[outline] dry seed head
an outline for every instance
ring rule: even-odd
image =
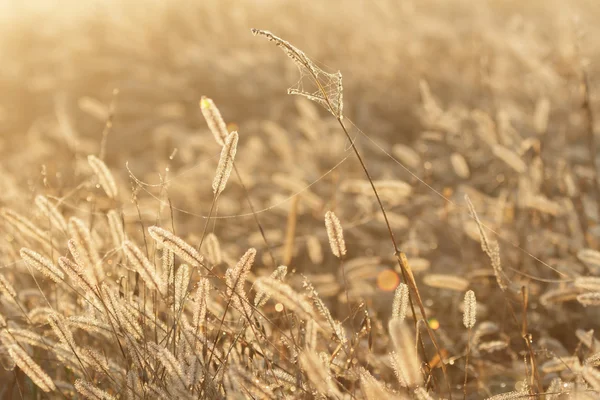
[[[222,255],[220,246],[219,241],[216,235],[211,232],[206,237],[204,243],[204,248],[205,254],[208,259],[212,264],[216,265],[222,263]]]
[[[175,308],[178,312],[183,305],[183,302],[188,292],[188,288],[191,275],[189,266],[186,264],[181,264],[178,269],[175,276],[175,285],[174,292]]]
[[[78,393],[82,395],[84,398],[92,400],[115,400],[115,397],[111,395],[105,391],[97,387],[91,383],[85,380],[77,379],[75,382],[74,386]]]
[[[35,226],[31,221],[19,214],[7,208],[2,208],[0,211],[0,216],[17,231],[29,238],[39,243],[47,248],[51,248],[51,240],[47,234]]]
[[[72,238],[69,242],[69,249],[72,249],[71,245],[73,245],[78,254],[78,258],[72,251],[72,254],[76,261],[81,267],[93,269],[97,279],[102,280],[104,274],[101,268],[101,261],[96,247],[92,239],[90,231],[84,222],[80,219],[75,217],[70,217],[68,225],[68,231]]]
[[[0,293],[10,297],[14,300],[16,300],[16,292],[12,285],[4,276],[4,275],[0,274]]]
[[[223,147],[221,153],[215,177],[212,184],[213,192],[217,197],[225,189],[227,182],[232,170],[237,148],[238,139],[239,137],[237,132],[232,132],[227,138]]]
[[[104,162],[104,161],[93,155],[88,155],[88,162],[93,171],[97,178],[100,185],[105,192],[109,198],[113,199],[117,197],[118,193],[117,186],[113,176],[108,168]]]
[[[270,296],[266,293],[262,291],[257,291],[254,300],[255,307],[259,308],[263,306],[269,300]],[[277,268],[270,276],[270,278],[278,280],[282,282],[285,277],[287,273],[287,266],[282,265]]]
[[[399,319],[391,319],[388,325],[390,336],[394,345],[394,352],[390,355],[393,368],[400,384],[406,387],[414,387],[420,385],[423,380],[420,369],[421,362],[418,355],[416,345],[415,338],[407,324]]]
[[[500,257],[500,249],[497,241],[488,239],[483,226],[476,212],[475,208],[468,195],[465,194],[465,200],[467,203],[470,215],[475,221],[477,225],[481,241],[481,249],[487,254],[490,259],[498,285],[502,291],[507,291],[509,280],[503,270]]]
[[[392,312],[392,318],[396,318],[401,320],[405,320],[408,305],[409,301],[409,286],[401,282],[396,289],[393,301]]]
[[[600,306],[600,292],[592,292],[590,293],[586,293],[577,295],[577,301],[581,304],[587,307],[588,306]]]
[[[196,329],[204,322],[206,315],[207,307],[209,300],[210,288],[210,284],[209,279],[203,278],[198,282],[198,286],[194,297],[193,318],[193,324]]]
[[[475,295],[472,289],[466,292],[464,299],[464,304],[463,323],[466,328],[470,329],[474,327],[476,320],[476,310],[477,304]]]
[[[56,390],[56,387],[53,381],[29,355],[17,344],[13,344],[8,347],[8,351],[10,356],[24,373],[31,379],[33,383],[39,387],[43,392],[50,392]]]
[[[201,111],[206,121],[209,128],[215,139],[219,145],[224,146],[227,138],[229,134],[225,123],[222,117],[220,112],[214,103],[212,99],[202,96],[200,103]]]
[[[156,272],[155,267],[140,249],[134,244],[131,242],[127,241],[122,245],[127,258],[134,268],[140,275],[144,281],[150,288],[158,290],[162,294],[166,294],[166,284]]]
[[[579,288],[584,289],[591,291],[600,292],[600,277],[597,277],[590,276],[586,277],[579,277],[575,278],[574,286]]]
[[[64,317],[55,313],[53,313],[48,316],[48,321],[56,335],[62,343],[72,349],[76,348],[72,333],[64,322]]]
[[[335,256],[339,258],[343,257],[346,253],[346,249],[345,242],[343,234],[343,230],[340,222],[336,215],[331,211],[327,211],[325,215],[325,221],[326,229],[329,240],[330,245],[332,252]]]
[[[326,109],[337,118],[343,119],[343,93],[342,76],[341,72],[333,73],[328,73],[322,70],[307,57],[304,52],[295,47],[288,42],[276,36],[269,31],[254,29],[254,27],[251,31],[253,35],[266,37],[270,41],[275,43],[287,56],[291,58],[299,69],[301,75],[300,79],[296,85],[288,89],[288,94],[293,94],[303,96],[318,103]],[[312,92],[307,90],[303,87],[303,81],[307,77],[317,90]]]
[[[48,199],[48,198],[42,195],[38,195],[35,199],[35,204],[51,223],[54,226],[63,232],[67,232],[67,224],[63,216],[58,210]]]
[[[183,240],[169,231],[157,226],[153,226],[148,228],[150,235],[156,242],[172,252],[193,267],[197,267],[203,264],[203,257],[191,246]]]
[[[115,248],[120,248],[123,244],[126,239],[123,223],[122,219],[118,211],[114,210],[110,210],[107,214],[108,221],[110,234]]]
[[[47,277],[57,283],[58,283],[64,280],[64,276],[63,272],[54,265],[51,260],[44,257],[38,253],[32,250],[23,247],[20,251],[21,258],[24,260],[27,265],[34,268]]]
[[[288,285],[276,279],[268,277],[263,277],[256,280],[255,284],[257,291],[263,292],[272,297],[276,301],[282,304],[288,311],[295,312],[299,318],[306,320],[311,319],[316,317],[313,309],[310,303],[301,295],[295,291]]]
[[[426,285],[437,288],[446,289],[462,292],[466,290],[469,284],[468,280],[459,277],[454,275],[442,274],[429,274],[424,277],[423,281]]]

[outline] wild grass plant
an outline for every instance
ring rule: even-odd
[[[599,189],[596,148],[595,25],[590,23],[599,10],[593,3],[561,4],[450,1],[300,4],[229,2],[122,3],[106,0],[59,11],[40,0],[24,6],[3,5],[3,18],[21,22],[1,26],[0,50],[7,60],[0,75],[0,312],[0,398],[169,399],[173,398],[492,399],[594,399],[600,390],[599,351],[595,338],[600,300]],[[309,24],[312,29],[290,29],[293,20]],[[29,28],[42,18],[49,22],[38,32]]]

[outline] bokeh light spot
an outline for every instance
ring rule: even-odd
[[[386,269],[379,273],[377,277],[377,285],[379,289],[386,291],[394,291],[400,282],[398,274],[394,271],[390,269]]]

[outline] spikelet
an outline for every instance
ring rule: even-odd
[[[488,239],[483,226],[468,195],[465,195],[465,199],[467,203],[471,217],[475,220],[479,231],[481,242],[481,249],[487,254],[490,259],[498,285],[503,292],[508,288],[508,279],[503,270],[501,263],[499,246],[497,241]]]
[[[222,149],[215,176],[212,184],[213,192],[216,196],[220,195],[225,188],[229,177],[231,173],[237,149],[238,137],[238,132],[232,132],[228,136]]]
[[[65,257],[59,257],[58,262],[60,267],[69,277],[76,285],[82,288],[87,295],[96,295],[95,283],[85,271],[82,267]]]
[[[127,241],[122,245],[127,258],[133,267],[135,271],[139,273],[141,277],[149,288],[157,290],[160,294],[166,294],[166,284],[156,272],[155,267],[140,249],[136,245],[129,241]]]
[[[126,390],[128,400],[134,400],[138,398],[142,399],[144,396],[142,391],[142,387],[137,370],[133,369],[128,372],[126,377],[127,381]]]
[[[327,211],[325,215],[325,221],[326,229],[329,240],[330,245],[332,252],[335,256],[339,258],[343,257],[346,253],[346,248],[343,234],[343,230],[339,220],[335,214],[331,211]]]
[[[427,390],[422,387],[419,387],[415,389],[414,393],[417,400],[434,400],[434,399],[427,391]]]
[[[234,268],[229,268],[226,273],[227,295],[231,297],[234,305],[240,311],[249,315],[251,312],[244,287],[246,280],[254,261],[256,254],[256,249],[250,248],[240,259]]]
[[[333,381],[330,371],[323,362],[321,357],[315,352],[310,350],[306,350],[300,354],[299,358],[300,364],[307,376],[309,381],[319,394],[336,398],[341,398],[342,396]]]
[[[157,354],[157,358],[165,368],[167,372],[171,378],[176,379],[185,387],[187,386],[187,378],[185,374],[181,364],[173,354],[166,348],[160,346],[153,343],[148,343],[151,350]]]
[[[69,242],[69,250],[75,249],[78,254],[77,257],[72,250],[71,252],[76,262],[83,268],[91,268],[94,272],[96,279],[100,281],[104,278],[104,274],[101,268],[101,260],[95,245],[92,239],[90,231],[81,219],[74,217],[70,217],[68,225],[68,231],[72,239]]]
[[[50,222],[53,226],[63,232],[67,232],[67,224],[64,217],[52,203],[48,199],[48,198],[42,195],[38,195],[35,199],[35,203],[42,213]]]
[[[77,379],[74,385],[75,389],[86,399],[93,400],[115,400],[116,398],[105,391],[97,387],[91,383],[87,381],[81,379]]]
[[[288,285],[276,279],[273,279],[269,277],[263,277],[256,280],[255,285],[257,290],[265,293],[271,297],[276,301],[281,303],[285,308],[297,314],[298,317],[305,320],[315,318],[314,310],[309,302],[305,298],[305,297],[299,294]]]
[[[470,176],[470,172],[468,164],[463,155],[455,152],[451,154],[450,158],[451,164],[456,175],[463,179],[468,179]]]
[[[23,247],[20,251],[21,258],[24,260],[27,265],[34,268],[47,277],[53,281],[58,283],[64,280],[64,276],[63,272],[54,265],[51,260],[44,257],[38,253],[32,250]]]
[[[464,300],[464,304],[463,323],[466,328],[470,329],[474,327],[476,320],[476,312],[477,304],[475,295],[473,291],[471,289],[465,293]]]
[[[109,225],[109,230],[113,244],[114,248],[120,248],[126,240],[122,218],[116,210],[110,210],[107,214],[108,223]]]
[[[486,400],[521,400],[526,399],[530,397],[528,392],[526,391],[510,391],[512,392],[508,392],[499,394],[486,398]]]
[[[119,300],[113,291],[104,283],[101,288],[101,294],[107,309],[108,309],[108,315],[114,325],[118,326],[136,339],[141,339],[143,335],[142,330],[139,324],[136,316],[131,314],[128,310]]]
[[[175,310],[179,311],[183,305],[184,299],[188,292],[188,288],[191,275],[190,274],[190,267],[186,264],[181,264],[178,269],[175,276],[175,285],[174,292]]]
[[[193,325],[196,329],[194,330],[197,332],[199,328],[205,320],[206,316],[208,302],[209,300],[210,284],[209,279],[203,278],[198,282],[198,286],[194,296],[193,319]]]
[[[197,267],[203,264],[203,257],[190,245],[169,231],[157,226],[153,226],[148,228],[150,235],[156,242],[172,252],[193,267]]]
[[[427,285],[436,288],[447,289],[455,291],[462,292],[468,288],[469,282],[465,279],[454,275],[444,274],[428,274],[423,278],[423,282]]]
[[[308,235],[306,243],[309,257],[312,262],[317,265],[323,263],[323,252],[322,248],[321,243],[318,238],[314,235]]]
[[[499,144],[492,145],[492,150],[493,154],[505,163],[515,171],[520,174],[524,173],[527,169],[527,166],[520,156],[511,150]]]
[[[88,365],[98,372],[104,372],[109,371],[109,367],[108,360],[104,356],[100,354],[92,348],[84,348],[81,352],[83,357]]]
[[[596,292],[600,292],[600,277],[595,277],[589,276],[587,277],[579,277],[575,278],[574,286],[580,288]]]
[[[52,247],[49,235],[38,228],[29,220],[21,215],[7,208],[2,208],[0,211],[0,216],[14,229],[22,234],[26,237],[31,239],[39,243],[46,248],[50,249]]]
[[[117,186],[113,176],[108,168],[104,162],[104,161],[93,155],[88,155],[88,162],[93,171],[97,178],[100,185],[110,199],[115,199],[118,194]]]
[[[169,284],[173,281],[174,273],[174,265],[175,267],[174,258],[174,253],[167,248],[163,248],[162,253],[161,278],[167,287],[167,293]]]
[[[506,341],[500,340],[493,340],[495,341],[484,342],[480,343],[477,347],[478,351],[483,351],[489,353],[491,353],[502,350],[508,347],[508,343]]]
[[[48,315],[48,321],[57,337],[59,338],[60,342],[67,346],[74,352],[76,347],[72,333],[64,322],[64,317],[56,313]]]
[[[38,387],[45,392],[50,392],[56,390],[56,387],[53,381],[41,368],[19,345],[14,344],[7,347],[10,357],[14,360],[16,364],[32,381]]]
[[[340,343],[345,343],[347,340],[345,331],[340,321],[334,320],[328,308],[319,296],[318,293],[310,283],[305,278],[303,285],[307,291],[310,298],[312,299],[315,306],[319,312],[325,319],[329,325],[329,327]]]
[[[258,308],[262,307],[270,299],[269,295],[262,291],[257,291],[254,300],[254,305]],[[278,280],[282,283],[287,273],[287,266],[281,265],[272,273],[271,272],[270,278]]]
[[[16,292],[14,288],[10,282],[3,276],[5,275],[0,274],[0,293],[5,295],[11,298],[15,301],[16,301]]]
[[[396,376],[399,382],[402,386],[411,388],[420,385],[423,380],[420,370],[420,360],[417,353],[415,339],[406,323],[398,319],[391,319],[388,325],[391,339],[394,345],[394,351],[390,355],[391,362]]]
[[[228,135],[229,135],[226,125],[222,117],[220,112],[214,103],[212,99],[202,96],[200,104],[201,111],[206,121],[208,126],[216,141],[220,146],[224,146]]]
[[[408,305],[409,301],[409,286],[401,282],[396,289],[393,301],[392,310],[392,318],[401,320],[401,321],[405,319]]]
[[[594,367],[600,366],[600,352],[597,352],[586,358],[585,363],[587,365]]]
[[[327,109],[332,115],[341,120],[343,117],[343,94],[342,75],[339,71],[333,75],[322,70],[307,57],[304,52],[295,47],[288,42],[276,36],[269,31],[254,29],[254,27],[251,31],[253,35],[266,37],[269,41],[273,42],[291,59],[292,59],[301,72],[301,79],[307,75],[313,81],[315,86],[327,91],[324,93],[320,90],[313,93],[303,90],[301,85],[288,89],[288,94],[300,95],[318,103]]]
[[[577,301],[581,304],[587,307],[588,306],[600,306],[600,292],[591,292],[589,293],[585,293],[577,295]]]
[[[361,367],[359,372],[361,389],[364,395],[366,400],[378,400],[389,399],[392,395],[385,388],[383,384],[376,379],[365,369]]]
[[[25,343],[33,346],[47,349],[48,347],[52,347],[56,344],[54,341],[47,339],[36,333],[29,330],[23,329],[8,329],[8,333],[10,333],[11,340],[15,340],[20,343]]]
[[[206,237],[204,243],[204,251],[207,257],[211,264],[216,265],[222,263],[223,260],[220,245],[217,236],[211,232]]]

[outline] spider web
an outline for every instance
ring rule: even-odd
[[[343,96],[342,75],[340,71],[336,73],[328,73],[320,68],[305,55],[305,53],[295,47],[288,42],[278,37],[267,31],[252,29],[252,34],[264,36],[283,50],[286,55],[292,59],[298,68],[300,73],[300,78],[296,84],[288,89],[288,94],[300,95],[320,104],[337,118],[343,118]]]

